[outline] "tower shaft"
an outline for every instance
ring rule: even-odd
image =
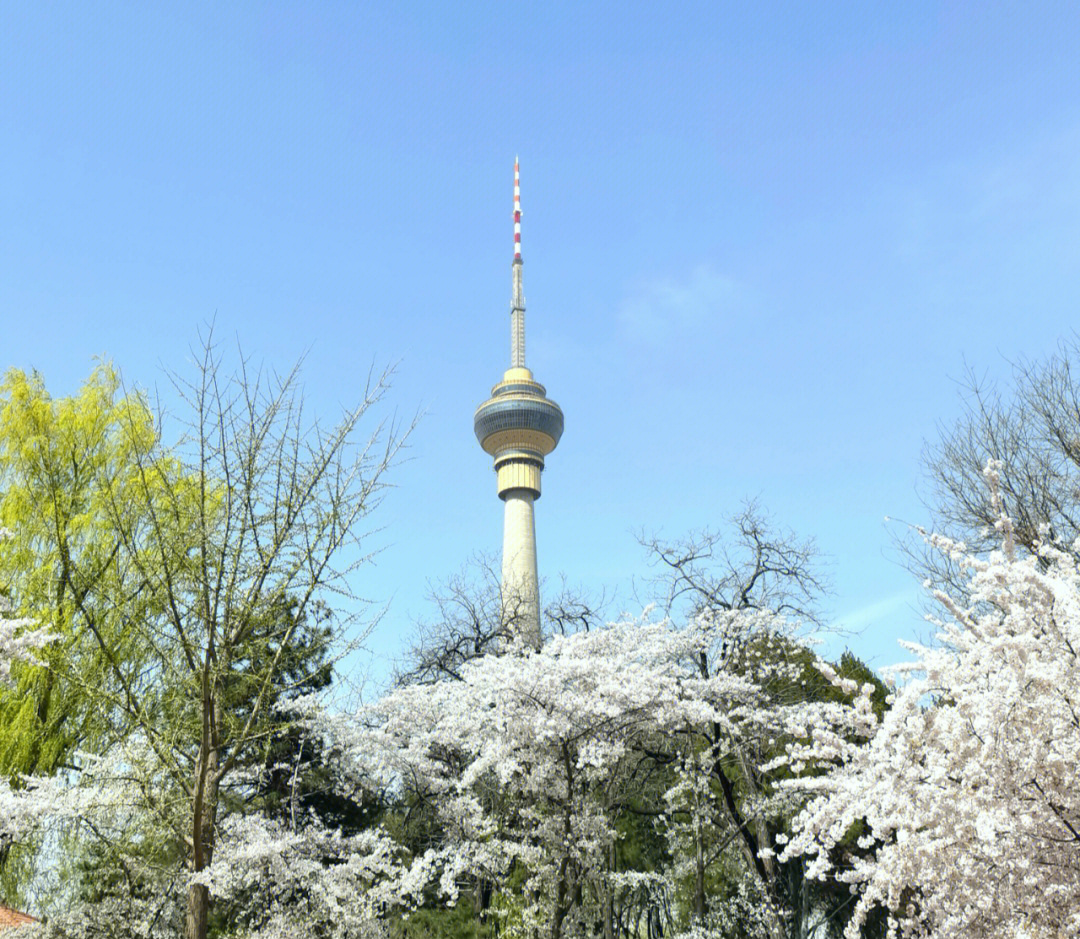
[[[534,644],[539,641],[539,593],[533,493],[526,488],[514,488],[505,496],[502,571],[502,610],[504,623]]]
[[[539,647],[541,631],[534,506],[541,493],[540,480],[546,455],[555,449],[563,430],[563,413],[557,404],[546,397],[546,390],[525,366],[525,307],[521,251],[519,166],[515,159],[514,198],[514,256],[512,268],[511,329],[511,364],[501,380],[492,389],[491,398],[478,407],[474,417],[474,430],[484,450],[493,456],[499,497],[504,501],[504,526],[502,572],[502,612],[505,624],[526,642]]]

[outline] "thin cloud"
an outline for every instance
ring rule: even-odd
[[[899,227],[895,250],[899,258],[915,261],[938,259],[944,264],[961,260],[978,265],[980,270],[1006,266],[1007,260],[1063,254],[1070,259],[1076,256],[1073,230],[1080,201],[1080,173],[1075,156],[1080,140],[1080,126],[1072,125],[1063,132],[1019,142],[1012,151],[989,158],[979,157],[946,165],[928,173],[918,186],[901,194],[898,211]]]
[[[738,285],[733,279],[716,271],[708,264],[699,265],[684,279],[663,278],[639,284],[619,307],[618,318],[623,336],[637,342],[654,342],[704,326],[719,319],[732,308],[739,294]]]
[[[837,617],[830,628],[856,633],[875,625],[906,607],[916,604],[922,592],[917,588],[910,588],[893,595],[870,602]]]

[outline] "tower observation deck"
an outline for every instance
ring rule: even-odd
[[[540,640],[540,611],[534,512],[534,504],[541,494],[540,480],[545,458],[556,447],[563,432],[563,413],[556,403],[547,398],[544,386],[535,380],[525,364],[525,304],[522,282],[519,163],[514,159],[514,257],[512,265],[511,334],[511,362],[502,379],[492,388],[491,397],[478,407],[474,416],[474,430],[482,448],[494,458],[498,494],[504,503],[504,529],[501,590],[504,621],[525,641],[538,647]]]

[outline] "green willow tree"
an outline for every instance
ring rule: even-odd
[[[76,395],[53,400],[39,375],[12,369],[0,385],[0,522],[12,535],[0,543],[0,579],[20,613],[54,629],[60,640],[39,655],[50,668],[19,667],[16,686],[0,694],[0,773],[10,776],[20,773],[51,773],[69,761],[74,748],[94,748],[111,734],[114,715],[96,707],[93,691],[112,667],[132,674],[142,668],[147,652],[126,629],[125,621],[142,616],[148,598],[135,594],[121,606],[113,605],[118,585],[119,546],[115,536],[114,513],[135,508],[127,497],[134,482],[135,453],[155,438],[153,417],[141,396],[121,394],[118,374],[104,364],[95,369]],[[87,617],[93,620],[101,642],[81,627]]]
[[[24,773],[51,774],[72,764],[76,750],[99,751],[124,732],[113,710],[100,707],[99,690],[113,671],[134,676],[145,667],[149,651],[125,625],[132,618],[143,617],[150,598],[136,592],[117,605],[119,549],[112,517],[117,510],[138,510],[125,494],[134,483],[134,449],[145,446],[155,435],[153,416],[140,395],[123,395],[116,370],[100,364],[73,397],[51,398],[40,375],[11,369],[0,383],[0,523],[11,535],[0,541],[0,583],[19,613],[51,629],[58,640],[36,656],[46,667],[17,665],[12,687],[0,689],[0,775],[12,778]],[[0,850],[0,884],[7,897],[18,898],[33,870],[36,845],[25,844]],[[84,627],[91,619],[101,641]]]

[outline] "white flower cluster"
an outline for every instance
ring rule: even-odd
[[[27,619],[11,617],[12,605],[7,597],[0,595],[0,686],[8,686],[11,682],[11,666],[16,662],[35,662],[34,653],[55,638],[48,629],[35,628],[36,624]],[[17,838],[33,822],[41,808],[38,791],[31,787],[22,797],[12,792],[5,780],[0,780],[0,845]],[[0,527],[0,540],[11,538],[11,531]]]
[[[24,618],[15,618],[10,615],[12,611],[10,602],[6,597],[0,596],[0,685],[9,685],[11,680],[11,665],[18,661],[35,662],[34,652],[51,642],[55,637],[47,628],[35,628],[36,624],[32,621]]]
[[[817,795],[796,822],[797,832],[782,856],[812,856],[811,874],[835,873],[859,892],[858,906],[847,935],[854,937],[873,907],[885,907],[906,935],[988,939],[1023,936],[1033,939],[1080,935],[1080,573],[1073,557],[1050,549],[1035,557],[1017,558],[1010,539],[1011,526],[1002,522],[1003,548],[985,560],[965,556],[955,544],[938,539],[943,550],[961,556],[969,577],[970,602],[961,606],[942,593],[936,596],[948,613],[938,621],[938,643],[932,648],[910,645],[917,659],[902,671],[909,679],[894,695],[892,706],[866,746],[852,746],[830,735],[815,733],[812,745],[831,751],[840,764],[834,773],[811,782]],[[875,854],[856,859],[846,848],[860,831],[859,847],[877,846]]]
[[[536,899],[516,914],[519,929],[576,914],[564,900],[582,884],[592,884],[591,895],[630,894],[653,897],[673,892],[680,869],[639,877],[609,869],[610,849],[616,838],[614,805],[635,785],[632,769],[645,750],[659,746],[695,753],[695,729],[706,724],[734,737],[773,738],[794,724],[825,726],[833,713],[847,720],[849,713],[830,703],[777,705],[765,691],[771,682],[797,680],[798,669],[767,656],[752,669],[724,668],[724,648],[753,634],[764,641],[787,626],[771,614],[747,611],[703,618],[681,629],[667,622],[633,621],[550,640],[541,650],[513,649],[466,664],[461,680],[402,687],[354,715],[323,716],[314,722],[355,779],[365,778],[435,812],[441,837],[430,849],[412,858],[399,852],[396,872],[391,861],[366,880],[378,902],[420,903],[435,894],[452,903],[466,877],[498,880],[515,866],[527,876],[520,895]],[[703,802],[711,798],[706,767],[689,760],[668,800],[685,814],[692,790]],[[794,804],[795,796],[784,791],[777,801]],[[701,803],[696,810],[703,817],[713,810]],[[702,671],[703,658],[719,665]],[[574,935],[575,924],[568,921],[565,934]]]

